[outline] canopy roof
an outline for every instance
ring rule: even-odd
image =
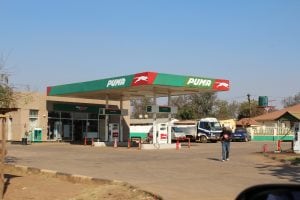
[[[169,94],[173,96],[203,92],[229,91],[229,80],[221,79],[206,78],[193,76],[173,75],[154,72],[143,72],[135,74],[97,80],[60,85],[47,87],[47,96],[60,96],[95,99],[106,99],[107,94],[110,100],[127,100],[133,97],[139,97],[141,96],[152,97],[155,92],[157,97],[164,97],[169,95]]]

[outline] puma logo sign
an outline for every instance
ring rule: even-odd
[[[224,87],[229,88],[229,84],[224,82],[218,82],[216,86],[217,88],[222,87]]]
[[[136,79],[134,83],[137,83],[141,81],[148,81],[148,77],[146,76],[141,76],[134,78]]]

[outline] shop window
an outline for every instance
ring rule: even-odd
[[[98,115],[96,114],[89,114],[88,117],[88,119],[98,119]]]
[[[72,116],[70,112],[61,112],[61,118],[70,119],[72,118]]]
[[[59,112],[51,111],[52,112],[48,112],[48,117],[51,118],[60,118],[60,113]]]
[[[88,120],[88,132],[98,132],[98,121],[94,120]]]

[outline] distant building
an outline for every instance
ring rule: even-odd
[[[251,133],[254,140],[292,140],[294,137],[294,124],[300,122],[300,104],[289,107],[276,111],[261,115],[256,117],[250,118],[245,118],[238,121],[237,124],[239,126],[248,127],[248,129]]]

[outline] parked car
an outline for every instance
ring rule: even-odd
[[[251,137],[250,132],[249,134],[245,128],[236,128],[232,135],[232,141],[245,141],[243,142],[251,141]]]

